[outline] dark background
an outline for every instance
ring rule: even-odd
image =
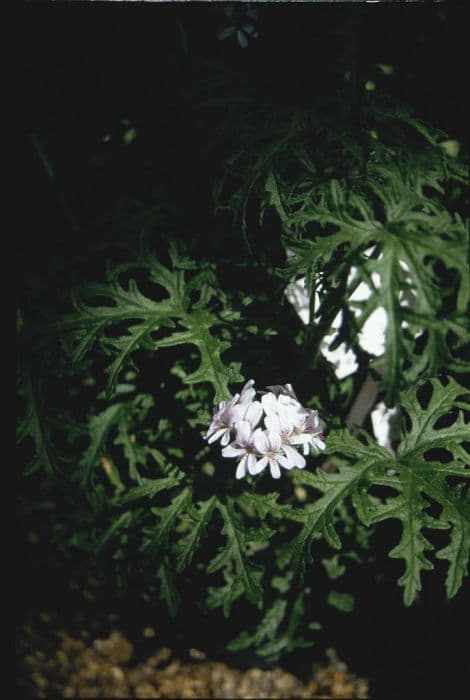
[[[214,178],[221,174],[223,151],[212,146],[214,129],[221,116],[198,109],[199,95],[212,92],[215,78],[280,107],[312,107],[319,92],[324,94],[336,66],[352,57],[362,69],[365,80],[376,62],[393,65],[396,71],[387,84],[389,92],[415,107],[417,115],[465,144],[468,115],[465,107],[468,12],[462,5],[403,4],[362,6],[290,4],[257,5],[259,38],[242,50],[232,38],[218,42],[215,29],[224,20],[222,3],[129,4],[121,3],[31,3],[17,6],[16,71],[21,123],[18,186],[18,297],[33,315],[45,302],[66,309],[71,281],[100,274],[105,259],[138,237],[140,211],[164,201],[176,201],[175,229],[189,237],[200,236],[201,246],[223,246],[232,234],[228,222],[214,219],[211,189]],[[353,671],[371,679],[374,697],[408,697],[451,696],[468,684],[468,640],[464,589],[455,600],[446,601],[443,585],[444,568],[425,574],[423,595],[411,609],[405,609],[396,581],[398,563],[386,557],[397,535],[392,523],[375,544],[378,562],[372,567],[363,566],[350,586],[359,591],[356,611],[348,616],[332,610],[318,639],[318,649],[334,646]],[[19,618],[35,606],[62,599],[64,611],[77,604],[64,589],[67,573],[48,565],[47,542],[33,551],[20,542]],[[311,650],[286,660],[288,668],[301,673],[312,654]],[[55,170],[49,178],[37,151],[38,142]],[[132,144],[122,145],[123,134],[132,125],[138,134]],[[224,658],[224,652],[208,637],[206,646],[215,658]],[[201,646],[201,639],[183,639],[186,645]],[[129,606],[127,623],[131,626],[136,611]]]

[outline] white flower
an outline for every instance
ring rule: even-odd
[[[270,432],[279,434],[283,443],[290,444],[293,438],[303,421],[303,416],[296,408],[290,405],[282,406],[282,404],[278,404],[279,411],[266,412],[265,425]]]
[[[252,401],[247,406],[245,402],[246,409],[243,416],[243,419],[236,423],[236,440],[222,450],[223,457],[237,457],[242,456],[236,471],[236,479],[242,478],[246,475],[247,471],[252,474],[252,470],[256,464],[255,449],[253,439],[253,431],[260,419],[263,413],[263,409],[260,401]]]
[[[281,436],[277,433],[272,432],[268,430],[264,431],[258,428],[253,435],[254,444],[257,452],[263,456],[257,462],[255,466],[250,472],[255,475],[264,470],[269,463],[272,478],[277,479],[281,477],[280,466],[290,470],[294,467],[304,468],[306,463],[304,457],[297,452],[294,448],[282,443]]]
[[[255,448],[252,429],[249,421],[244,420],[237,423],[236,430],[236,440],[231,444],[225,447],[222,451],[223,457],[242,457],[237,467],[235,478],[240,479],[247,475],[247,471],[251,474],[256,473],[253,471],[256,466]]]
[[[284,444],[303,445],[304,456],[308,454],[309,444],[320,450],[325,448],[318,412],[304,407],[294,398],[295,394],[290,384],[285,386],[290,390],[289,395],[280,394],[277,398],[273,393],[265,394],[262,398],[263,407],[266,413],[265,424],[269,431],[279,434]]]
[[[292,389],[292,394],[288,395],[282,393],[276,396],[274,392],[268,392],[262,396],[261,401],[264,409],[267,415],[279,415],[279,413],[288,411],[295,412],[301,412],[305,410],[297,399],[295,398]],[[290,387],[292,385],[286,385]]]
[[[279,479],[281,475],[281,469],[304,468],[306,464],[305,458],[293,447],[303,445],[304,456],[308,454],[309,446],[314,446],[319,450],[325,448],[318,412],[304,407],[298,400],[291,384],[270,386],[259,401],[255,400],[254,379],[249,379],[240,393],[235,394],[230,401],[221,402],[213,417],[205,438],[211,443],[219,439],[223,447],[222,456],[230,458],[239,458],[235,476],[239,480],[248,474],[255,475],[260,473],[269,465],[272,478]],[[264,430],[257,427],[264,414]],[[236,438],[229,444],[233,430]]]
[[[304,455],[308,455],[309,445],[314,447],[318,450],[323,450],[326,446],[323,439],[323,435],[319,417],[317,411],[309,409],[304,409],[305,413],[302,417],[302,422],[297,426],[291,439],[291,444],[302,444]]]
[[[260,403],[253,400],[256,392],[253,386],[255,381],[251,378],[243,388],[241,394],[235,394],[230,401],[224,401],[220,402],[218,410],[213,415],[210,427],[205,436],[209,444],[220,439],[222,445],[227,445],[230,440],[230,431],[234,429],[237,422],[243,420],[248,420],[253,429],[261,417],[262,413],[262,408]]]
[[[256,390],[253,388],[254,384],[254,380],[250,378],[246,383],[243,388],[240,395],[239,404],[245,404],[251,402],[255,398]]]
[[[227,445],[230,440],[230,432],[234,427],[235,423],[243,418],[243,416],[247,409],[246,405],[239,405],[238,403],[240,396],[237,392],[229,402],[223,401],[219,403],[219,408],[214,414],[209,428],[205,436],[209,444],[214,442],[220,438],[222,445]]]

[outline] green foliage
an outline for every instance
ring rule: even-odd
[[[247,539],[241,518],[233,508],[233,503],[229,500],[226,504],[218,503],[218,507],[224,523],[222,533],[226,535],[226,544],[211,562],[207,568],[209,574],[227,565],[234,565],[236,573],[235,586],[239,580],[242,585],[247,597],[251,602],[256,603],[262,599],[262,589],[256,579],[254,568],[246,555],[246,545]],[[261,530],[256,533],[257,538],[264,539],[265,531]]]
[[[249,649],[268,662],[313,643],[312,635],[327,604],[349,613],[361,594],[348,586],[349,569],[374,558],[371,546],[382,522],[398,519],[402,532],[389,554],[404,570],[399,579],[406,606],[416,600],[425,571],[433,569],[435,557],[446,561],[446,591],[449,599],[459,592],[467,572],[470,538],[468,393],[458,376],[468,367],[464,353],[468,338],[468,231],[463,215],[467,175],[455,149],[443,148],[445,135],[420,122],[408,109],[384,105],[368,96],[360,119],[353,119],[348,106],[334,121],[326,108],[285,113],[253,110],[252,119],[237,121],[241,133],[230,134],[225,177],[216,184],[217,209],[234,214],[235,234],[174,243],[157,231],[158,255],[153,249],[145,215],[141,248],[119,264],[108,264],[104,282],[85,282],[74,291],[71,308],[38,332],[27,313],[17,316],[21,350],[19,384],[21,411],[18,434],[27,475],[38,482],[47,496],[52,542],[69,559],[79,552],[115,584],[143,591],[155,586],[169,616],[176,617],[189,601],[203,613],[238,621],[248,609],[250,629],[238,629],[228,648],[234,652]],[[260,385],[292,381],[307,406],[318,408],[326,426],[327,464],[317,453],[309,455],[306,470],[295,469],[268,488],[264,477],[235,481],[234,470],[204,438],[215,403],[228,399],[252,375]],[[401,436],[391,451],[380,446],[367,429],[344,428],[357,392],[370,369],[381,374],[378,398],[401,407]],[[318,350],[339,312],[344,318],[334,344],[345,342],[359,357],[357,374],[341,382]],[[372,358],[360,348],[359,338],[367,320],[378,307],[386,310],[388,323],[383,356]],[[281,307],[287,283],[305,275],[310,301],[310,325],[304,329],[288,306]],[[353,294],[362,281],[372,293],[366,301],[355,301]],[[252,221],[250,202],[257,200],[259,221]],[[331,589],[344,585],[348,593]]]
[[[193,557],[200,544],[201,538],[206,535],[207,528],[216,504],[216,498],[213,496],[206,501],[200,502],[198,507],[195,506],[189,511],[188,516],[190,530],[187,535],[181,538],[178,543],[178,555],[176,567],[178,574],[190,564]]]
[[[422,383],[404,393],[401,403],[411,421],[411,428],[404,427],[403,438],[397,449],[395,457],[375,444],[362,432],[365,442],[344,431],[330,433],[328,444],[328,452],[343,454],[354,460],[353,466],[340,465],[337,474],[329,475],[300,472],[295,478],[321,491],[323,495],[316,503],[297,541],[294,559],[299,567],[299,558],[303,565],[309,560],[309,546],[318,531],[337,549],[341,546],[332,523],[332,511],[338,500],[350,495],[358,517],[366,526],[391,518],[398,518],[402,524],[402,534],[399,544],[390,552],[390,556],[405,560],[405,571],[398,583],[404,588],[404,604],[411,605],[421,587],[421,571],[433,569],[433,563],[425,554],[435,549],[421,530],[450,530],[450,544],[437,552],[437,557],[447,559],[449,563],[446,585],[449,598],[457,593],[466,574],[469,547],[470,503],[462,484],[452,488],[448,480],[453,477],[469,478],[469,454],[463,443],[470,439],[470,424],[464,420],[463,410],[470,410],[469,393],[450,378],[444,385],[438,378],[430,381],[432,393],[425,411],[421,408],[416,395],[419,389],[430,385]],[[369,490],[375,485],[395,490],[396,494],[380,502],[370,498]],[[435,427],[439,420],[451,416],[455,410],[454,421],[446,427]],[[441,508],[438,517],[429,512],[432,504],[436,504]],[[433,459],[426,455],[437,448],[444,452]]]
[[[470,341],[467,312],[470,298],[468,266],[468,226],[449,199],[462,200],[468,180],[466,163],[444,153],[440,143],[444,133],[426,127],[403,107],[383,108],[371,98],[364,108],[363,123],[351,122],[340,131],[319,113],[295,113],[287,126],[270,128],[262,139],[250,141],[236,154],[237,171],[230,161],[224,185],[234,190],[224,202],[220,193],[217,207],[229,209],[247,232],[247,198],[257,197],[262,215],[272,206],[283,228],[282,243],[292,253],[278,274],[292,281],[304,275],[310,296],[310,339],[317,353],[323,338],[331,332],[332,322],[340,311],[344,319],[334,345],[344,341],[359,354],[358,336],[374,309],[384,308],[388,320],[384,353],[374,363],[381,373],[381,385],[389,402],[395,400],[399,389],[424,376],[433,377],[443,368],[461,373],[467,369],[459,351]],[[353,295],[361,281],[368,285],[371,295],[366,301],[355,301]],[[414,133],[399,129],[400,122],[415,130],[422,141],[416,149]],[[320,305],[315,309],[315,289],[320,295]]]
[[[37,386],[35,386],[29,372],[26,371],[19,375],[18,386],[18,393],[24,402],[24,411],[19,420],[17,430],[17,440],[18,445],[30,437],[34,443],[34,448],[33,457],[30,464],[25,470],[26,474],[31,474],[42,468],[48,475],[54,471],[54,459],[51,446],[49,429],[38,403],[40,401]]]
[[[210,333],[213,327],[227,322],[227,314],[214,314],[207,307],[215,290],[207,283],[207,274],[196,274],[189,283],[185,279],[185,273],[195,268],[194,264],[180,256],[176,248],[171,246],[169,252],[172,268],[164,267],[150,251],[145,251],[140,262],[108,269],[108,283],[85,285],[75,297],[76,313],[63,320],[63,326],[75,335],[73,357],[77,362],[90,350],[96,341],[100,342],[107,354],[113,358],[106,370],[108,377],[107,385],[108,397],[114,393],[119,374],[132,360],[133,353],[141,348],[154,353],[157,349],[187,344],[196,345],[200,355],[200,366],[183,380],[187,385],[210,381],[215,391],[215,403],[230,397],[229,383],[241,381],[241,377],[235,368],[224,366],[221,355],[230,345]],[[135,280],[130,278],[126,289],[119,281],[119,276],[138,266],[146,270],[148,281],[165,290],[166,296],[162,301],[155,301],[141,293]],[[117,338],[106,335],[106,331],[123,323],[126,331]],[[183,328],[156,340],[154,334],[162,328]],[[108,303],[99,306],[86,304],[86,298],[101,298]],[[192,293],[197,293],[197,299],[192,303],[189,298]]]
[[[355,602],[354,597],[348,594],[342,593],[332,590],[328,595],[328,603],[340,611],[348,613],[352,611],[355,606]]]
[[[244,631],[227,645],[230,651],[237,651],[252,647],[256,648],[256,653],[266,661],[274,662],[282,654],[292,652],[295,648],[312,646],[313,642],[306,640],[297,633],[305,613],[304,599],[305,593],[310,593],[309,588],[305,592],[301,592],[294,601],[289,611],[286,599],[278,598],[267,611],[265,615],[261,620],[256,632],[252,635]],[[309,628],[318,630],[319,626],[315,623],[310,623]]]

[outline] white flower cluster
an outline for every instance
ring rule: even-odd
[[[223,457],[234,457],[239,459],[236,474],[237,479],[261,473],[269,464],[271,476],[277,480],[281,475],[280,466],[290,470],[295,467],[304,468],[306,464],[305,456],[312,445],[319,451],[325,448],[318,412],[304,407],[299,403],[291,384],[267,388],[272,390],[265,392],[259,401],[255,399],[254,379],[250,379],[245,385],[240,394],[236,394],[228,401],[222,401],[214,414],[205,438],[210,444],[220,439]],[[257,427],[264,416],[264,429]],[[294,446],[303,446],[303,456]]]

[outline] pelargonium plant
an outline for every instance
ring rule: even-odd
[[[204,241],[164,233],[182,214],[178,201],[169,216],[153,206],[143,212],[141,244],[121,248],[119,262],[109,262],[99,282],[82,282],[73,292],[70,307],[46,321],[46,304],[35,317],[35,304],[23,303],[18,313],[20,418],[19,435],[27,475],[48,501],[36,506],[48,516],[50,542],[65,557],[89,568],[116,589],[137,591],[149,601],[160,601],[183,627],[196,610],[207,619],[228,621],[219,632],[231,651],[253,649],[268,662],[313,642],[327,604],[352,611],[355,593],[348,573],[361,563],[379,567],[383,523],[398,521],[390,554],[406,606],[416,603],[423,584],[438,560],[445,561],[445,589],[449,599],[459,592],[467,572],[470,536],[468,391],[462,382],[469,339],[468,227],[464,218],[468,173],[462,160],[442,147],[449,136],[419,121],[410,110],[363,95],[361,119],[345,119],[356,104],[347,79],[332,115],[320,107],[288,113],[253,108],[246,120],[246,101],[225,99],[238,130],[229,133],[226,166],[215,185],[216,213],[233,215],[234,232]],[[395,427],[385,443],[377,439],[370,416],[381,406],[393,412]],[[373,353],[364,341],[364,327],[379,308],[385,333]],[[301,320],[285,297],[301,279],[308,311]],[[354,357],[340,376],[332,352],[341,346]],[[256,394],[253,377],[261,384],[281,382]],[[234,123],[229,120],[218,126],[218,138]],[[193,222],[182,220],[181,231],[192,230]],[[368,293],[355,294],[362,284]]]

